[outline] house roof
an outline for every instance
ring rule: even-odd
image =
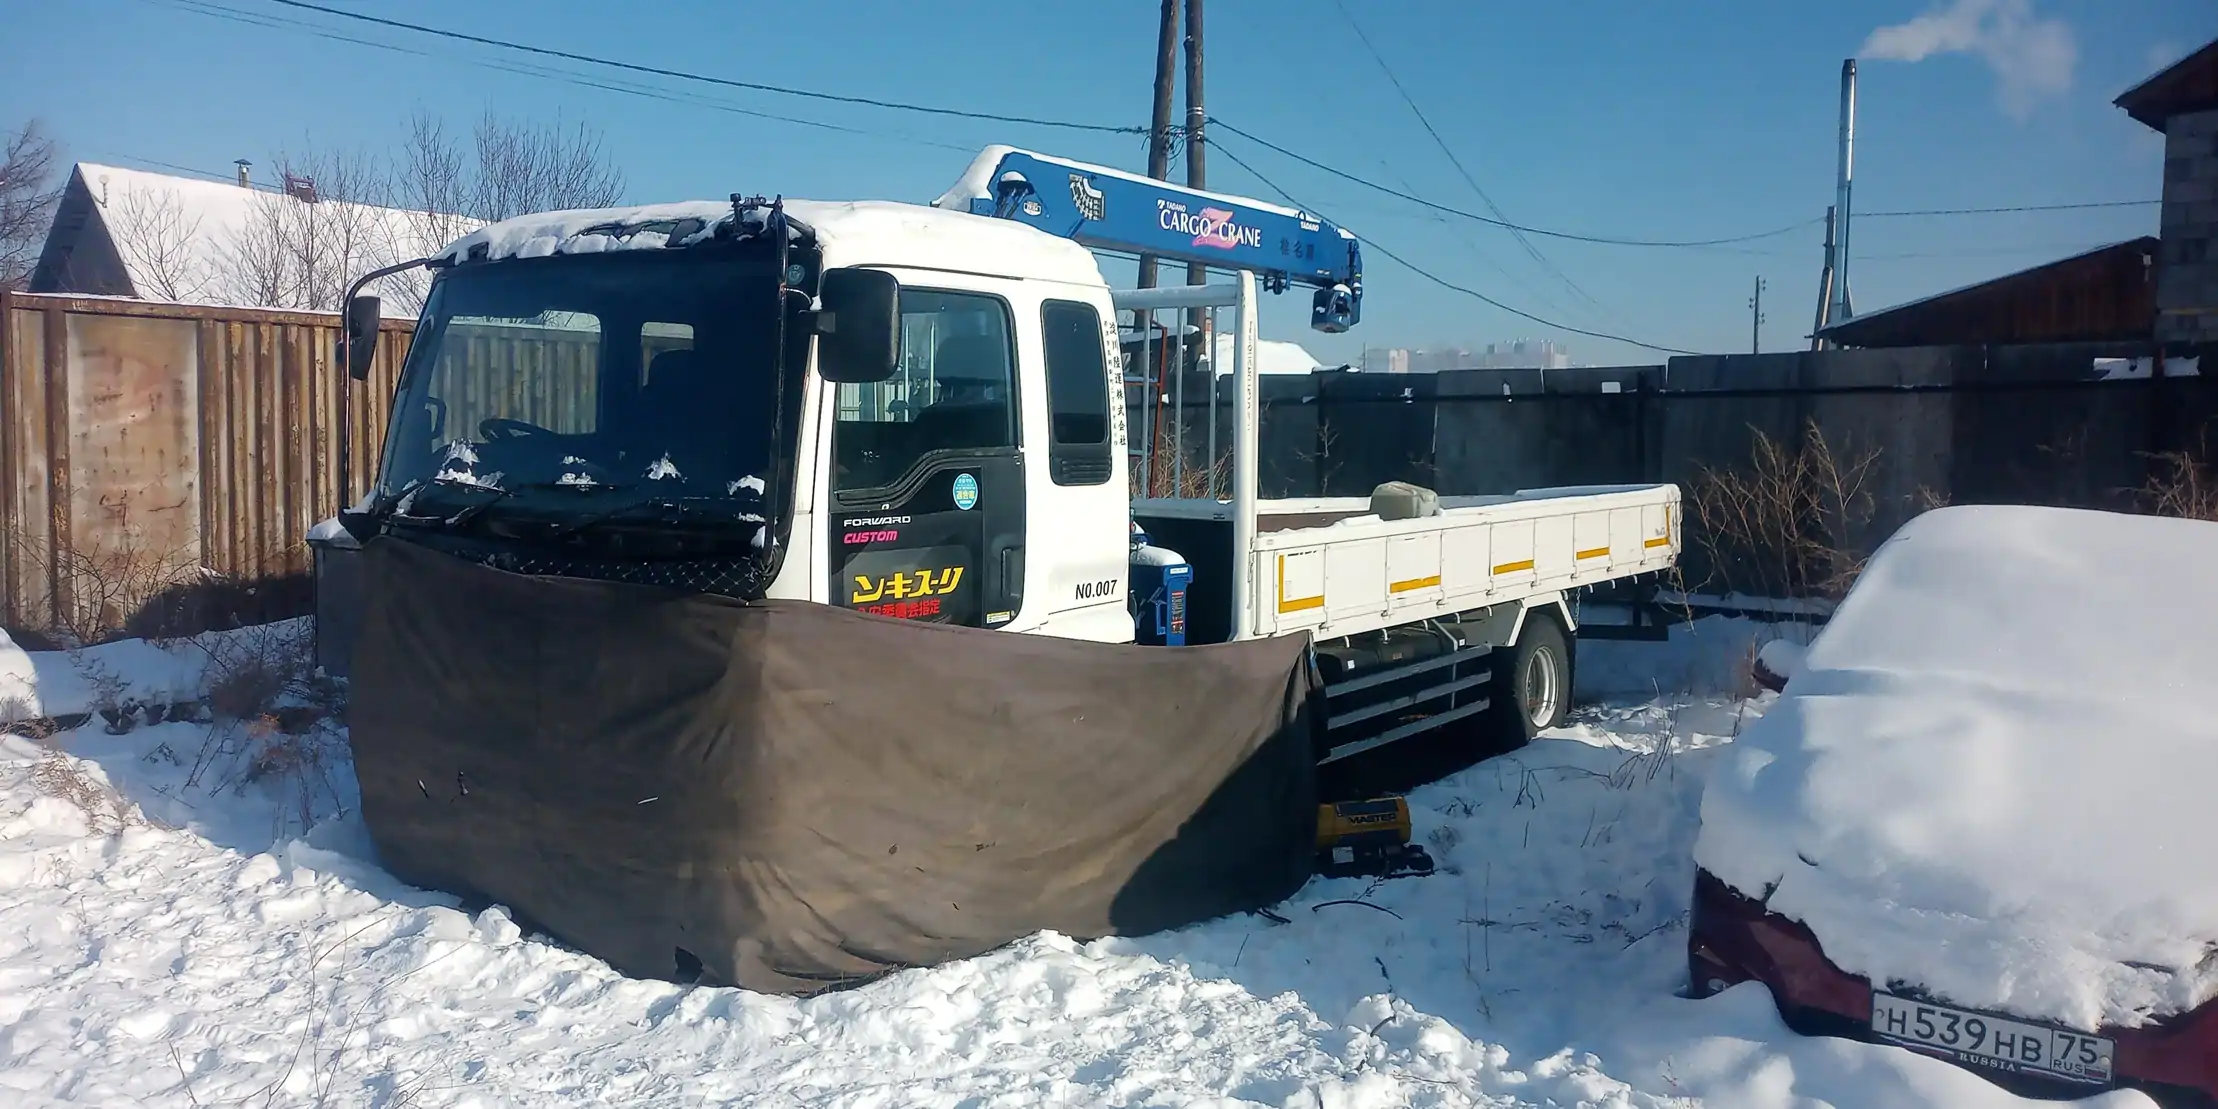
[[[2162,132],[2169,118],[2186,113],[2218,109],[2218,39],[2213,41],[2117,97],[2114,103],[2137,121]]]
[[[1309,374],[1325,367],[1304,348],[1296,342],[1259,339],[1257,345],[1257,372],[1261,375]],[[1222,331],[1214,337],[1214,363],[1219,375],[1232,373],[1235,335]]]
[[[2155,319],[2153,265],[2159,240],[2141,237],[1837,322],[1819,331],[1819,336],[1850,347],[1891,347],[1933,345],[2124,340],[2151,338]]]
[[[304,295],[258,288],[246,275],[257,235],[266,235],[274,217],[295,227],[321,227],[325,236],[346,241],[326,248],[327,284],[387,264],[436,253],[448,241],[479,226],[468,218],[332,200],[307,202],[277,191],[81,161],[75,165],[33,278],[33,290],[131,296],[147,300],[271,308],[333,307],[299,302]],[[384,296],[387,315],[413,316],[429,277],[418,270],[381,279],[367,290]]]

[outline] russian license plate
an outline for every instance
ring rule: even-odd
[[[2113,1079],[2114,1040],[1936,1004],[1914,1001],[1874,991],[1871,1028],[1880,1038],[1968,1063],[2006,1071],[2091,1084],[2108,1084]]]

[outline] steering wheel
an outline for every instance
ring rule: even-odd
[[[477,429],[487,442],[498,442],[552,434],[550,429],[518,420],[502,417],[488,417],[480,421]]]

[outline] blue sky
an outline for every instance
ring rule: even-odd
[[[2109,104],[2117,94],[2218,32],[2208,0],[1942,0],[1481,3],[1306,0],[1208,0],[1206,101],[1211,114],[1317,160],[1457,208],[1486,210],[1355,37],[1351,14],[1458,157],[1512,221],[1604,237],[1695,239],[1752,233],[1820,217],[1832,197],[1839,61],[1861,57],[1856,207],[1865,212],[2155,198],[2160,188],[2162,141]],[[10,5],[11,58],[0,70],[0,123],[39,116],[77,159],[173,163],[220,172],[290,145],[390,147],[418,105],[465,123],[481,111],[586,121],[604,129],[636,202],[726,195],[735,191],[928,201],[952,181],[978,147],[1000,141],[1137,170],[1145,166],[1139,139],[930,117],[630,76],[699,103],[644,98],[493,67],[537,65],[515,55],[236,0],[221,5],[313,23],[412,53],[210,17],[189,0],[48,0]],[[761,6],[689,0],[328,0],[334,6],[493,37],[751,81],[1021,115],[1140,125],[1147,120],[1157,4],[1149,0],[1018,6],[837,1]],[[1676,348],[1747,350],[1750,282],[1767,277],[1765,349],[1805,345],[1815,305],[1821,229],[1712,250],[1629,248],[1534,238],[1548,268],[1501,230],[1436,215],[1224,136],[1225,145],[1304,203],[1438,275],[1551,320]],[[1851,287],[1863,312],[2157,228],[2155,206],[2081,211],[1858,221]],[[1343,337],[1308,332],[1305,295],[1280,296],[1265,314],[1266,336],[1299,340],[1326,361],[1354,360],[1363,346],[1424,346],[1553,337],[1586,364],[1653,362],[1662,357],[1630,345],[1555,331],[1433,284],[1372,250],[1363,325]],[[1270,189],[1220,154],[1209,161],[1212,188],[1268,198]],[[773,112],[867,132],[857,134],[747,116]]]

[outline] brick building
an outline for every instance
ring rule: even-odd
[[[2114,102],[2135,120],[2167,136],[2157,268],[2157,340],[2168,345],[2218,343],[2218,153],[2218,39],[2118,97]]]

